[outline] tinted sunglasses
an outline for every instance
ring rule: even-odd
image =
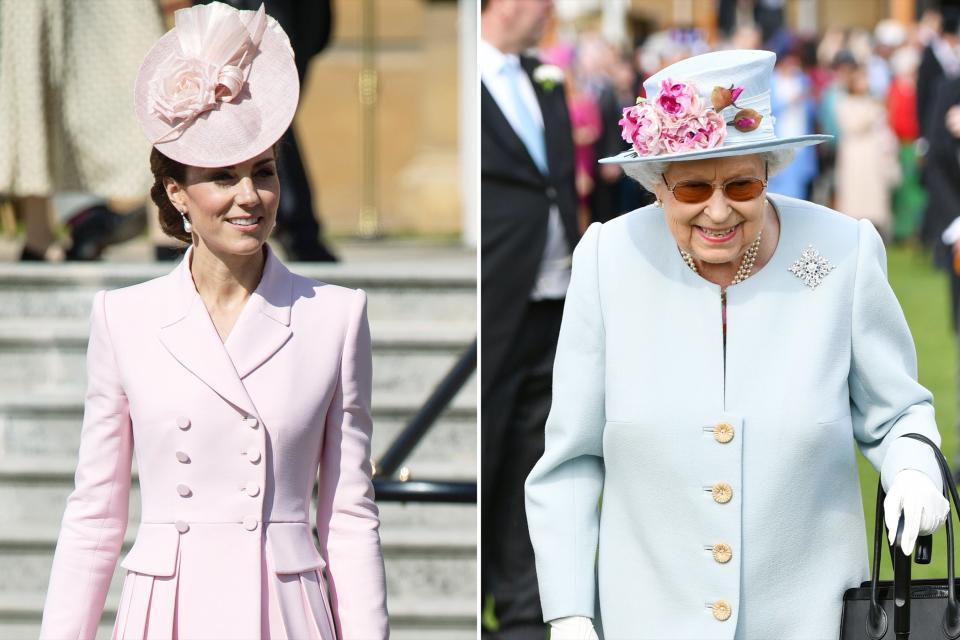
[[[690,204],[697,204],[705,202],[711,198],[716,188],[721,188],[728,199],[737,202],[745,202],[759,197],[767,185],[767,181],[756,178],[732,178],[719,185],[704,181],[682,181],[671,186],[666,180],[665,176],[660,174],[667,188],[679,202]]]

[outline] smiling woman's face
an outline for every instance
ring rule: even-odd
[[[756,239],[763,225],[765,208],[765,188],[750,200],[740,201],[731,199],[720,186],[732,181],[741,186],[740,181],[760,180],[766,183],[765,168],[761,155],[752,155],[670,163],[664,175],[666,182],[656,186],[656,194],[663,204],[668,226],[679,247],[703,262],[719,265],[738,261],[752,242]],[[690,182],[711,183],[716,187],[707,200],[697,203],[682,202],[667,188]]]
[[[198,244],[205,244],[212,252],[220,254],[248,255],[259,251],[273,229],[276,219],[280,188],[274,152],[272,148],[249,160],[230,167],[215,168],[187,167],[184,184],[167,184],[168,194],[177,207],[186,211]]]

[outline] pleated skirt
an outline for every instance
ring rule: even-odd
[[[335,628],[329,603],[327,586],[321,571],[315,568],[301,573],[279,574],[275,572],[269,548],[263,546],[261,552],[261,600],[260,630],[252,629],[244,636],[230,636],[230,640],[247,640],[258,637],[262,640],[336,640]],[[180,558],[178,554],[175,574],[169,577],[160,577],[129,571],[125,577],[112,640],[195,640],[201,636],[182,625],[180,614],[193,603],[180,600],[178,586],[180,571]],[[209,588],[215,592],[220,586],[212,575]],[[203,612],[193,612],[185,618],[194,618]],[[228,640],[226,636],[216,635],[217,640]]]

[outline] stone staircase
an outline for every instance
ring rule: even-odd
[[[36,638],[53,554],[66,497],[72,489],[82,416],[89,309],[95,290],[121,287],[161,275],[171,269],[169,265],[105,263],[57,266],[0,264],[0,499],[5,516],[0,524],[0,639],[15,640]],[[316,279],[366,290],[374,347],[374,458],[381,454],[474,337],[476,329],[475,262],[466,251],[461,259],[433,263],[404,260],[335,265],[290,264],[293,271]],[[473,505],[380,504],[392,637],[398,640],[457,640],[476,637],[476,509]],[[471,480],[476,479],[476,386],[472,378],[406,463],[412,478]],[[97,638],[109,638],[118,601],[123,570],[117,567]],[[140,509],[135,462],[125,553],[135,537]]]

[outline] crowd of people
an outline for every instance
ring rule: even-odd
[[[156,207],[149,197],[150,177],[146,162],[150,147],[134,120],[130,88],[144,53],[173,21],[175,12],[212,0],[103,0],[93,3],[53,0],[46,2],[0,2],[0,138],[8,143],[0,159],[0,204],[9,206],[25,232],[19,260],[52,262],[99,260],[107,247],[129,240],[147,229],[156,260],[177,260],[183,253],[185,245],[161,233]],[[332,261],[337,259],[322,240],[311,188],[292,127],[279,143],[278,152],[284,165],[283,196],[275,237],[290,260]],[[304,84],[308,63],[330,43],[333,21],[331,0],[226,0],[231,7],[254,11],[262,4],[288,32],[295,52],[300,83]]]
[[[576,178],[579,223],[582,231],[592,221],[605,221],[654,200],[615,165],[597,165],[597,159],[618,153],[629,146],[622,138],[617,115],[643,97],[642,81],[671,63],[715,49],[769,49],[778,55],[771,92],[777,135],[832,134],[831,143],[801,150],[787,169],[770,180],[771,191],[824,204],[854,217],[869,219],[888,243],[923,239],[932,247],[950,220],[923,215],[929,198],[939,202],[941,195],[933,192],[944,187],[926,167],[939,161],[929,142],[943,129],[960,132],[960,109],[950,111],[939,86],[960,76],[960,14],[930,10],[909,26],[887,19],[872,29],[830,28],[815,36],[804,36],[784,28],[773,30],[766,39],[757,23],[736,27],[711,45],[703,32],[694,28],[672,28],[637,37],[632,48],[619,47],[589,29],[567,39],[563,31],[540,52],[543,62],[562,68],[576,152]]]

